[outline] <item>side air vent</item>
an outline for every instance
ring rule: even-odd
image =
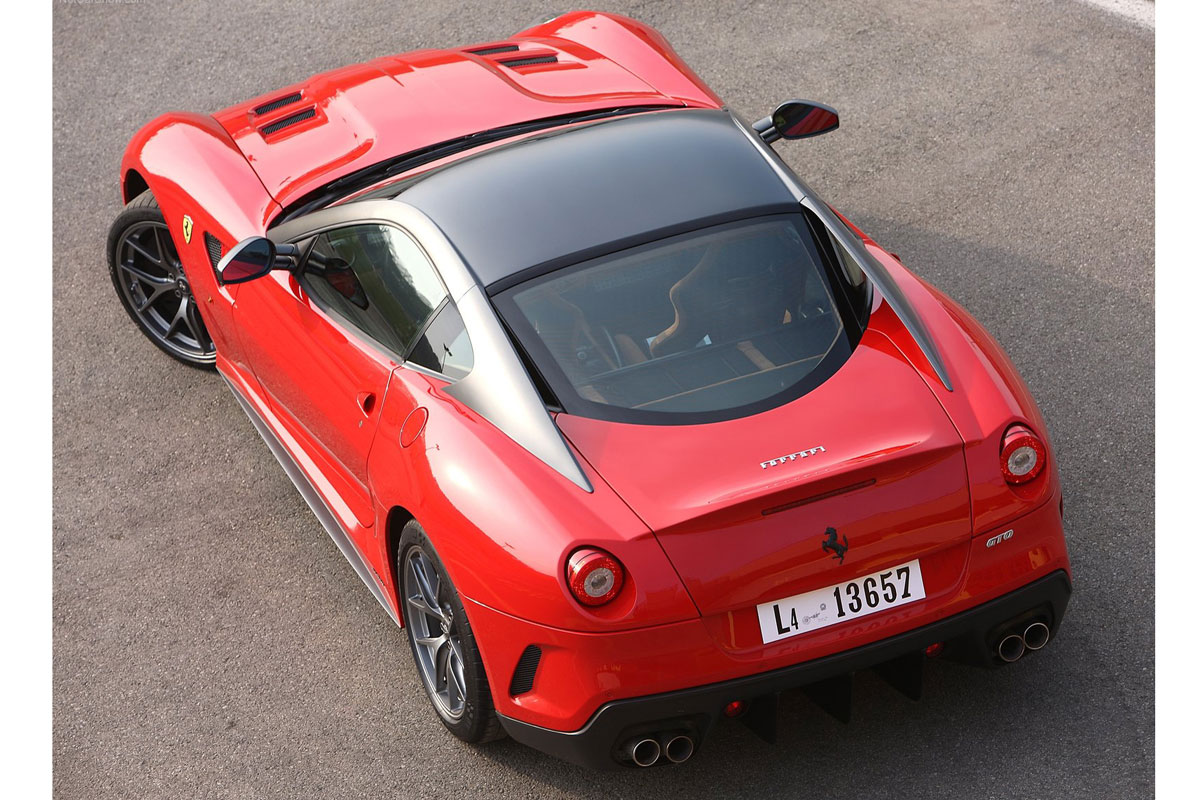
[[[212,267],[215,271],[223,254],[223,245],[217,238],[207,231],[204,234],[204,242]]]
[[[262,115],[299,101],[302,96],[300,92],[296,92],[285,96],[280,97],[258,106],[253,109],[254,115]]]
[[[546,64],[557,63],[558,59],[555,55],[545,55],[543,56],[535,56],[505,60],[502,59],[498,62],[510,68],[542,64]]]
[[[542,654],[540,648],[536,645],[529,645],[523,652],[514,671],[510,686],[510,696],[516,696],[532,691],[534,679]]]
[[[519,49],[518,45],[508,44],[496,45],[468,49],[467,51],[473,54],[482,56],[508,52],[513,52]]]
[[[263,135],[270,135],[290,126],[315,117],[316,112],[314,108],[309,108],[264,126],[260,130]]]

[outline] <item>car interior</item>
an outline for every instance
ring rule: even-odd
[[[812,370],[844,335],[818,249],[801,221],[790,218],[736,225],[643,248],[557,273],[515,293],[513,300],[545,349],[581,399],[625,408],[667,411],[698,411],[731,408],[764,399],[790,387]]]

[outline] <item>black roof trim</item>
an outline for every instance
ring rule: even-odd
[[[564,255],[508,275],[487,285],[484,291],[490,296],[494,296],[508,289],[527,281],[572,265],[588,261],[678,235],[732,222],[778,214],[794,214],[800,211],[799,203],[771,203],[696,219],[627,237]]]
[[[396,199],[419,209],[436,223],[485,288],[538,265],[578,258],[578,254],[663,230],[783,204],[796,211],[798,199],[722,110],[685,108],[662,113],[633,115],[586,125],[562,127],[481,152],[420,176],[396,195]]]
[[[346,196],[367,188],[388,178],[451,155],[486,144],[532,132],[582,122],[653,111],[680,109],[682,105],[658,105],[626,106],[547,117],[482,131],[415,150],[352,172],[304,195],[281,211],[270,223],[269,228],[328,205]]]

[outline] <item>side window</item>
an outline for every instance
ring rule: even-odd
[[[834,234],[812,211],[805,209],[804,214],[815,239],[827,254],[830,260],[834,261],[844,280],[843,287],[854,313],[864,324],[869,312],[870,284],[859,263]],[[857,236],[848,227],[842,226],[846,235]]]
[[[865,320],[870,311],[868,303],[870,288],[866,275],[856,260],[831,233],[830,238],[833,242],[843,273],[846,278],[852,306],[861,320]]]
[[[446,295],[434,268],[414,241],[400,230],[389,226],[371,224],[342,228],[319,235],[311,249],[300,278],[302,284],[319,306],[343,319],[389,350],[402,356]]]
[[[452,303],[446,303],[424,332],[409,354],[410,361],[445,375],[452,380],[458,380],[467,375],[473,367],[473,350],[460,314]]]
[[[831,239],[835,246],[841,265],[844,274],[851,287],[858,289],[864,285],[866,277],[858,263],[854,258],[836,238],[831,235]]]

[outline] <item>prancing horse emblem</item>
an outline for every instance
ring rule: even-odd
[[[844,562],[844,556],[848,549],[848,541],[843,533],[840,544],[838,541],[838,535],[836,529],[828,526],[825,533],[826,537],[821,546],[823,551],[831,553],[833,558],[838,560],[839,564]]]
[[[193,221],[189,215],[184,215],[182,222],[182,230],[184,237],[185,243],[190,243],[190,240],[193,228]]]

